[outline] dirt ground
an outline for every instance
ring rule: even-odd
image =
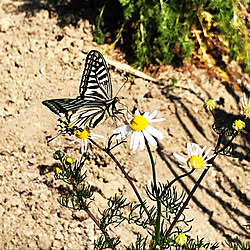
[[[1,161],[0,174],[1,183],[0,188],[0,249],[93,249],[93,240],[98,237],[99,231],[91,220],[84,212],[73,211],[60,206],[57,200],[63,186],[61,182],[54,179],[54,162],[52,155],[56,149],[64,149],[69,156],[79,158],[80,142],[69,144],[75,139],[62,135],[47,145],[47,139],[57,134],[56,122],[57,117],[41,103],[45,99],[77,96],[81,76],[86,55],[91,49],[97,49],[107,57],[120,62],[124,62],[124,55],[117,50],[111,52],[106,45],[100,46],[93,41],[89,20],[78,20],[78,27],[67,25],[63,26],[58,24],[58,17],[50,14],[48,10],[41,8],[32,14],[24,8],[29,1],[0,0],[0,60],[1,64],[0,115],[0,157]],[[225,104],[222,108],[225,112],[236,116],[242,112],[240,100],[242,93],[239,88],[230,89],[205,69],[198,68],[189,61],[183,67],[175,69],[171,66],[165,66],[157,76],[159,83],[153,83],[130,75],[129,80],[118,95],[125,98],[121,100],[131,111],[136,107],[142,112],[159,110],[158,117],[166,117],[166,122],[154,123],[155,127],[164,133],[165,138],[159,142],[162,154],[154,147],[153,153],[157,160],[157,174],[159,181],[164,183],[183,173],[184,170],[178,167],[172,155],[174,151],[185,156],[187,141],[214,147],[218,136],[212,131],[213,118],[203,108],[203,100],[210,98],[218,100],[222,96],[225,100]],[[189,208],[186,212],[187,218],[194,218],[190,235],[204,237],[206,241],[218,242],[221,249],[227,249],[226,240],[237,237],[246,240],[250,234],[243,225],[247,224],[249,197],[249,133],[245,132],[236,139],[246,157],[242,160],[222,156],[218,157],[189,204]],[[90,209],[99,217],[98,210],[104,209],[106,202],[105,197],[111,197],[114,193],[123,194],[130,202],[135,200],[134,194],[120,171],[108,157],[93,146],[89,151],[92,160],[86,166],[88,182],[99,190],[95,195],[95,201]],[[133,178],[141,194],[145,198],[145,185],[153,178],[147,152],[138,150],[132,152],[127,143],[114,150],[114,154]],[[111,235],[120,235],[123,244],[130,244],[136,237],[137,228],[126,224],[111,230]],[[249,75],[243,74],[236,62],[231,62],[232,68],[239,73],[234,83],[250,91]],[[192,188],[202,171],[197,170],[193,175],[178,183],[178,190],[186,192]],[[126,78],[112,67],[110,71],[115,94]],[[94,131],[107,137],[116,126],[109,120]],[[170,88],[173,78],[177,79],[176,88]],[[105,145],[105,139],[100,139],[99,143]]]

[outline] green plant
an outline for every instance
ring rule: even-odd
[[[169,0],[149,1],[143,0],[135,1],[119,0],[120,7],[122,10],[122,14],[115,21],[118,27],[121,27],[120,31],[115,30],[109,29],[109,24],[113,17],[103,18],[104,14],[112,7],[112,2],[105,0],[101,2],[102,6],[100,13],[96,20],[96,30],[94,37],[96,41],[103,41],[103,35],[102,30],[105,34],[108,31],[112,33],[119,34],[120,45],[126,49],[130,55],[134,67],[142,67],[150,63],[164,64],[181,62],[190,58],[196,49],[197,53],[200,46],[208,47],[209,40],[216,46],[221,47],[225,46],[224,51],[229,53],[231,59],[243,61],[245,71],[249,73],[250,61],[249,48],[250,44],[247,25],[247,21],[241,13],[243,8],[247,8],[245,1],[225,0],[197,0],[193,1],[189,0]],[[203,45],[194,46],[193,29],[198,29],[202,35]],[[218,50],[218,55],[222,52]]]
[[[159,131],[153,128],[149,123],[154,122],[162,122],[166,119],[160,118],[155,119],[157,111],[150,114],[146,111],[142,116],[137,109],[135,115],[131,118],[129,123],[121,127],[116,128],[113,135],[111,135],[105,147],[100,145],[90,137],[80,139],[91,143],[110,157],[123,174],[136,196],[138,201],[136,202],[130,202],[125,196],[115,194],[107,200],[107,208],[100,211],[101,217],[99,220],[91,211],[91,205],[94,200],[94,190],[87,182],[85,166],[89,160],[86,152],[82,154],[79,161],[75,161],[70,157],[66,157],[63,151],[57,150],[54,154],[54,159],[60,162],[55,172],[55,178],[64,182],[69,186],[68,191],[63,193],[58,201],[63,207],[86,212],[100,230],[101,234],[94,244],[96,249],[116,249],[120,244],[122,239],[110,233],[110,226],[116,227],[125,222],[136,225],[147,233],[147,237],[143,238],[138,232],[136,241],[131,243],[126,249],[195,249],[218,249],[218,243],[205,243],[203,238],[192,239],[188,234],[192,220],[186,218],[184,211],[202,181],[212,166],[216,158],[219,154],[232,157],[238,157],[233,141],[237,135],[243,131],[249,122],[250,114],[250,104],[245,95],[242,100],[244,112],[244,117],[240,120],[236,120],[232,122],[228,122],[224,119],[216,117],[216,103],[212,100],[206,101],[204,106],[215,118],[215,122],[212,127],[218,135],[218,139],[215,145],[213,154],[209,156],[212,148],[201,147],[195,143],[187,143],[188,156],[186,158],[174,152],[175,158],[181,162],[181,167],[185,167],[191,170],[165,183],[160,183],[157,181],[156,168],[156,162],[151,151],[150,144],[156,146],[156,140],[153,138],[163,139],[163,134]],[[139,146],[142,151],[146,148],[148,154],[152,172],[152,182],[146,187],[147,198],[143,200],[133,181],[115,156],[112,152],[114,148],[119,147],[121,143],[125,143],[126,138],[131,135],[131,149],[136,150]],[[183,193],[179,195],[174,185],[177,181],[191,174],[199,169],[202,171],[200,176],[187,196]],[[236,243],[230,242],[229,246],[234,249],[239,249],[235,247],[242,249],[249,245],[237,241]],[[114,136],[117,140],[114,143]],[[149,205],[149,201],[153,205]]]

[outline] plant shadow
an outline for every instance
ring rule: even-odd
[[[229,228],[227,224],[220,221],[216,221],[213,217],[213,211],[207,208],[206,203],[202,200],[198,200],[194,194],[192,200],[202,211],[202,212],[207,214],[209,218],[209,223],[216,229],[228,240],[232,240],[231,236],[236,234],[241,237],[247,238],[249,234],[246,227],[239,223],[239,217],[243,217],[246,222],[250,220],[249,215],[242,211],[241,207],[247,207],[250,201],[247,197],[247,195],[240,190],[237,183],[233,182],[231,178],[226,173],[221,166],[213,163],[213,168],[222,175],[224,180],[229,188],[227,191],[219,181],[215,182],[225,197],[231,197],[233,191],[239,200],[239,204],[237,204],[237,208],[233,207],[230,203],[222,199],[217,193],[201,184],[200,189],[211,199],[227,213],[241,231],[240,233],[234,228]],[[183,99],[172,94],[170,89],[163,89],[163,95],[175,106],[175,115],[179,123],[175,126],[181,126],[185,133],[185,137],[187,137],[187,141],[191,141],[195,143],[199,144],[196,140],[198,134],[203,137],[212,144],[217,140],[218,136],[215,132],[213,138],[207,138],[202,127],[202,123],[192,115],[192,110],[188,108]],[[237,155],[241,156],[240,161],[244,159],[248,162],[250,161],[250,153],[249,149],[250,135],[250,127],[249,123],[245,130],[239,136],[241,137],[243,144],[234,143],[239,151]],[[175,177],[175,179],[179,175],[175,170],[179,163],[175,159],[172,155],[168,155],[162,150],[163,146],[158,141],[158,153],[167,166]],[[218,108],[214,116],[217,117],[222,121],[226,121],[227,125],[231,125],[237,119],[243,119],[242,115],[235,115]],[[186,183],[193,183],[194,186],[197,180],[190,174],[184,182],[181,178],[179,182],[185,191],[189,193],[190,191]],[[185,120],[181,116],[177,110],[181,108],[185,113],[192,124],[196,129],[193,133],[186,124]],[[183,89],[190,92],[198,99],[204,102],[204,100],[193,91],[185,88]],[[243,168],[243,170],[249,172],[248,168]],[[189,172],[184,169],[181,170],[185,173]],[[222,141],[222,144],[226,144],[227,141]],[[240,100],[238,96],[235,99]],[[231,231],[231,235],[227,234]],[[229,157],[229,162],[231,161]]]

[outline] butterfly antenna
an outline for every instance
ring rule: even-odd
[[[125,76],[126,78],[126,80],[122,85],[117,92],[115,96],[119,95],[118,94],[128,81],[128,79],[129,79],[127,75]]]
[[[55,137],[53,137],[46,142],[49,143],[58,137],[58,136],[62,134],[60,131]]]

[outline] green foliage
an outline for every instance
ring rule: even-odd
[[[250,72],[249,40],[247,33],[247,25],[241,21],[245,17],[241,17],[238,4],[231,0],[197,0],[193,1],[189,0],[156,0],[151,1],[141,0],[136,1],[118,0],[123,13],[115,22],[120,27],[124,26],[121,37],[120,43],[131,55],[133,66],[137,67],[141,67],[149,63],[165,64],[178,61],[184,61],[190,58],[194,50],[194,38],[192,33],[192,29],[196,28],[202,32],[208,34],[207,38],[218,42],[218,36],[222,37],[224,42],[228,44],[229,54],[232,59],[242,58],[246,71]],[[108,30],[108,21],[103,18],[103,8],[96,20],[96,29],[94,35],[95,40],[102,43],[104,37],[103,32],[112,32],[117,34],[118,30]],[[109,11],[110,3],[116,1],[103,0],[101,4],[104,9],[104,14]],[[211,17],[211,21],[201,17],[203,13],[208,13]],[[236,16],[240,20],[237,24],[235,21]],[[205,29],[206,23],[209,27]]]
[[[120,241],[120,239],[116,237],[112,238],[104,237],[103,235],[99,237],[94,243],[94,248],[95,250],[110,249],[115,249],[116,246],[119,245]]]
[[[204,243],[204,239],[203,238],[199,239],[197,236],[197,240],[195,240],[190,237],[188,237],[187,244],[186,243],[186,248],[190,250],[203,249],[211,250],[216,249],[219,247],[218,243]]]
[[[205,243],[202,237],[194,239],[187,234],[191,229],[190,223],[192,220],[186,218],[184,211],[208,170],[213,163],[217,155],[221,154],[227,156],[243,158],[243,155],[235,151],[237,145],[232,142],[236,136],[242,132],[250,120],[245,113],[245,117],[232,115],[225,113],[222,117],[222,111],[215,107],[212,109],[207,109],[213,116],[215,120],[213,127],[214,131],[219,135],[213,154],[208,160],[206,157],[211,149],[209,149],[205,153],[205,147],[197,151],[194,156],[199,153],[200,158],[203,154],[203,159],[209,163],[189,193],[186,199],[184,191],[179,195],[176,188],[173,184],[181,179],[190,175],[197,169],[193,167],[190,171],[176,177],[170,181],[163,183],[158,182],[156,176],[156,161],[153,156],[148,142],[146,138],[144,142],[148,152],[150,161],[152,168],[152,182],[146,186],[146,191],[147,199],[143,200],[140,196],[137,190],[129,176],[116,158],[110,151],[120,145],[122,141],[111,142],[113,138],[116,134],[111,135],[108,140],[107,147],[103,147],[97,144],[92,138],[87,139],[98,148],[104,152],[114,161],[116,165],[122,172],[135,193],[139,202],[130,202],[122,195],[115,194],[107,200],[107,208],[103,210],[98,209],[100,217],[95,216],[91,211],[91,206],[94,201],[94,191],[97,190],[87,183],[86,170],[84,170],[85,164],[90,158],[86,153],[81,155],[80,161],[78,161],[66,156],[63,151],[58,150],[53,154],[54,160],[60,161],[55,170],[55,179],[63,181],[66,187],[62,191],[61,196],[58,200],[62,206],[72,209],[86,212],[100,231],[100,236],[94,243],[94,249],[115,249],[120,246],[121,240],[119,236],[113,236],[114,229],[123,223],[131,224],[135,227],[145,232],[147,236],[142,235],[137,231],[137,238],[128,246],[123,246],[124,249],[131,250],[139,250],[148,249],[152,250],[169,249],[205,249],[210,250],[219,248],[217,243]],[[228,246],[233,249],[249,249],[249,243],[244,243],[237,239],[228,243]],[[218,103],[224,103],[223,97]],[[173,78],[173,84],[178,81]],[[248,222],[246,229],[250,227]],[[206,100],[207,105],[205,108],[210,104]],[[189,157],[187,162],[191,161]]]
[[[239,239],[237,237],[237,239],[227,242],[227,244],[231,249],[236,250],[246,250],[250,249],[250,243],[249,241],[245,243],[244,243]]]
[[[135,244],[131,244],[130,246],[126,247],[126,250],[142,250],[146,249],[146,242],[147,238],[144,239],[140,234],[137,234],[137,238]]]

